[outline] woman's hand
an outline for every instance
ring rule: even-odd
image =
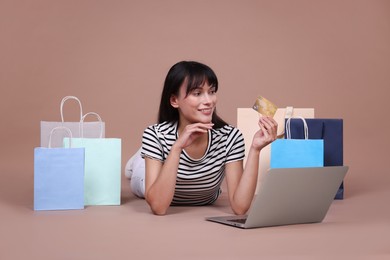
[[[253,148],[259,151],[266,146],[275,140],[277,136],[277,128],[278,124],[277,123],[274,119],[270,117],[266,117],[262,116],[259,120],[258,124],[260,128],[255,134],[253,138],[252,144],[252,148]]]
[[[195,140],[203,134],[207,133],[208,130],[212,128],[214,124],[212,123],[193,123],[195,124],[190,124],[186,126],[182,132],[180,134],[175,144],[182,149],[186,148],[187,147],[192,144]]]

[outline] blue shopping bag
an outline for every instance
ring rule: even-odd
[[[85,163],[84,204],[86,205],[120,205],[121,187],[121,139],[117,138],[102,138],[102,134],[99,138],[83,138],[83,130],[81,130],[81,138],[73,138],[72,143],[73,147],[81,147],[85,149]],[[102,121],[99,115],[93,112],[89,112],[82,117],[81,124],[83,124],[85,117],[89,115],[95,115],[101,123]],[[68,138],[64,138],[64,144],[66,148],[68,145]]]
[[[49,139],[48,148],[44,147],[39,147],[34,149],[34,210],[59,210],[84,209],[84,148],[73,148],[71,145],[72,135],[70,129],[63,127],[56,127],[51,130]],[[51,137],[55,131],[61,130],[60,129],[66,130],[70,137],[70,148],[51,148]]]
[[[309,132],[309,139],[324,139],[324,166],[343,166],[343,119],[322,119],[316,118],[314,119],[306,119],[307,124]],[[304,139],[303,126],[300,121],[296,119],[291,119],[290,125],[291,135],[298,139]],[[344,195],[344,181],[340,187],[334,199],[343,199]]]
[[[287,168],[310,167],[324,167],[324,144],[323,140],[309,140],[308,135],[308,129],[305,118],[299,118],[303,123],[304,134],[305,138],[303,139],[292,139],[290,129],[290,122],[291,118],[288,118],[286,124],[285,131],[287,135],[287,139],[278,139],[271,143],[271,149],[270,168]]]

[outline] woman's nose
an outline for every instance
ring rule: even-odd
[[[211,96],[207,93],[206,92],[203,96],[203,102],[206,103],[211,103]]]

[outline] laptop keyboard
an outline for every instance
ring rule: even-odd
[[[230,219],[229,221],[233,222],[240,223],[244,224],[246,222],[246,218],[241,218],[243,219]]]

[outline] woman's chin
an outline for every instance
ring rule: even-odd
[[[208,118],[202,118],[199,122],[206,124],[208,124],[212,122],[212,117],[211,116]]]
[[[200,118],[198,119],[193,121],[192,123],[197,123],[208,124],[212,123],[212,119],[210,118],[205,119],[207,118]]]

